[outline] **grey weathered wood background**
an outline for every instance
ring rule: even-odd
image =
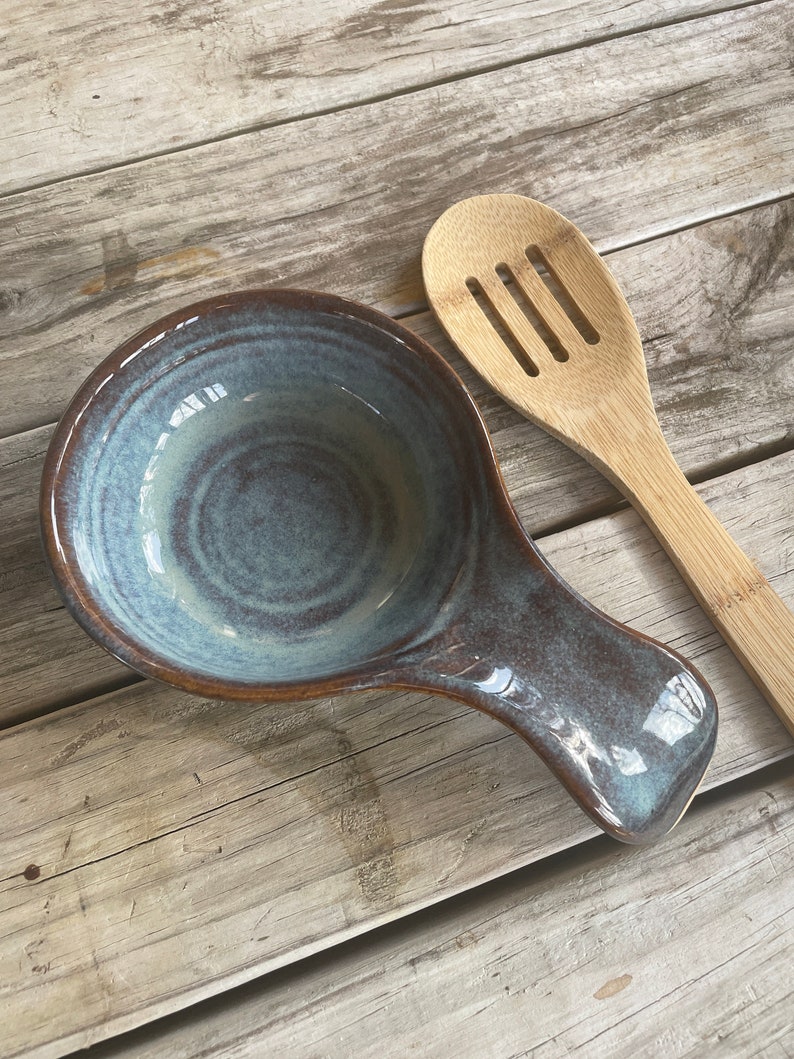
[[[449,204],[470,194],[510,190],[543,199],[577,222],[607,257],[639,321],[660,421],[682,468],[787,601],[794,601],[794,179],[794,33],[786,0],[586,0],[458,0],[194,0],[0,2],[0,692],[0,861],[0,1055],[60,1056],[94,1043],[90,1056],[455,1056],[790,1055],[794,1049],[791,739],[752,686],[644,526],[597,473],[487,392],[446,343],[425,306],[418,260],[425,231]],[[600,607],[689,655],[715,687],[722,730],[704,790],[677,831],[655,849],[623,849],[597,833],[519,740],[487,718],[437,697],[388,692],[263,708],[204,701],[142,680],[89,642],[63,609],[43,567],[36,512],[39,471],[53,425],[82,377],[123,338],[170,309],[212,292],[270,284],[320,288],[372,303],[420,332],[457,366],[482,406],[520,516],[559,572]]]

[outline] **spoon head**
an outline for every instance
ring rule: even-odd
[[[582,427],[617,398],[623,407],[627,398],[640,415],[654,417],[640,338],[632,314],[615,280],[589,241],[571,222],[546,205],[519,195],[499,194],[469,198],[452,206],[437,220],[426,237],[421,263],[428,300],[449,337],[488,384],[515,408],[588,456],[593,447]]]

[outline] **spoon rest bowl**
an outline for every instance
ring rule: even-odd
[[[524,737],[601,828],[625,842],[652,842],[672,828],[695,792],[710,758],[717,730],[714,696],[695,670],[677,654],[603,615],[569,588],[538,554],[510,503],[483,421],[469,392],[439,354],[388,316],[331,295],[271,289],[217,297],[173,313],[121,345],[82,385],[56,430],[45,462],[41,496],[42,541],[54,578],[72,615],[97,642],[140,673],[205,696],[251,701],[292,700],[375,687],[405,687],[446,694],[492,715]]]

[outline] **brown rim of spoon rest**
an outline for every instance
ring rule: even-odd
[[[468,198],[449,208],[433,225],[424,243],[422,266],[428,301],[448,336],[483,379],[513,407],[587,458],[625,494],[661,542],[698,601],[789,731],[794,735],[794,615],[694,491],[676,463],[662,435],[653,404],[640,337],[630,309],[613,277],[589,241],[573,224],[550,207],[520,195],[496,194]]]

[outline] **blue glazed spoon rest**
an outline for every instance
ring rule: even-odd
[[[539,555],[511,506],[483,421],[468,391],[442,357],[410,331],[371,309],[333,296],[293,290],[238,292],[193,305],[158,322],[121,346],[84,383],[58,426],[45,462],[41,496],[42,537],[53,575],[73,616],[100,644],[141,673],[202,695],[250,701],[291,700],[387,685],[447,694],[495,717],[523,736],[602,829],[627,842],[653,842],[674,826],[698,786],[714,748],[717,706],[699,674],[676,653],[606,617],[570,589]]]

